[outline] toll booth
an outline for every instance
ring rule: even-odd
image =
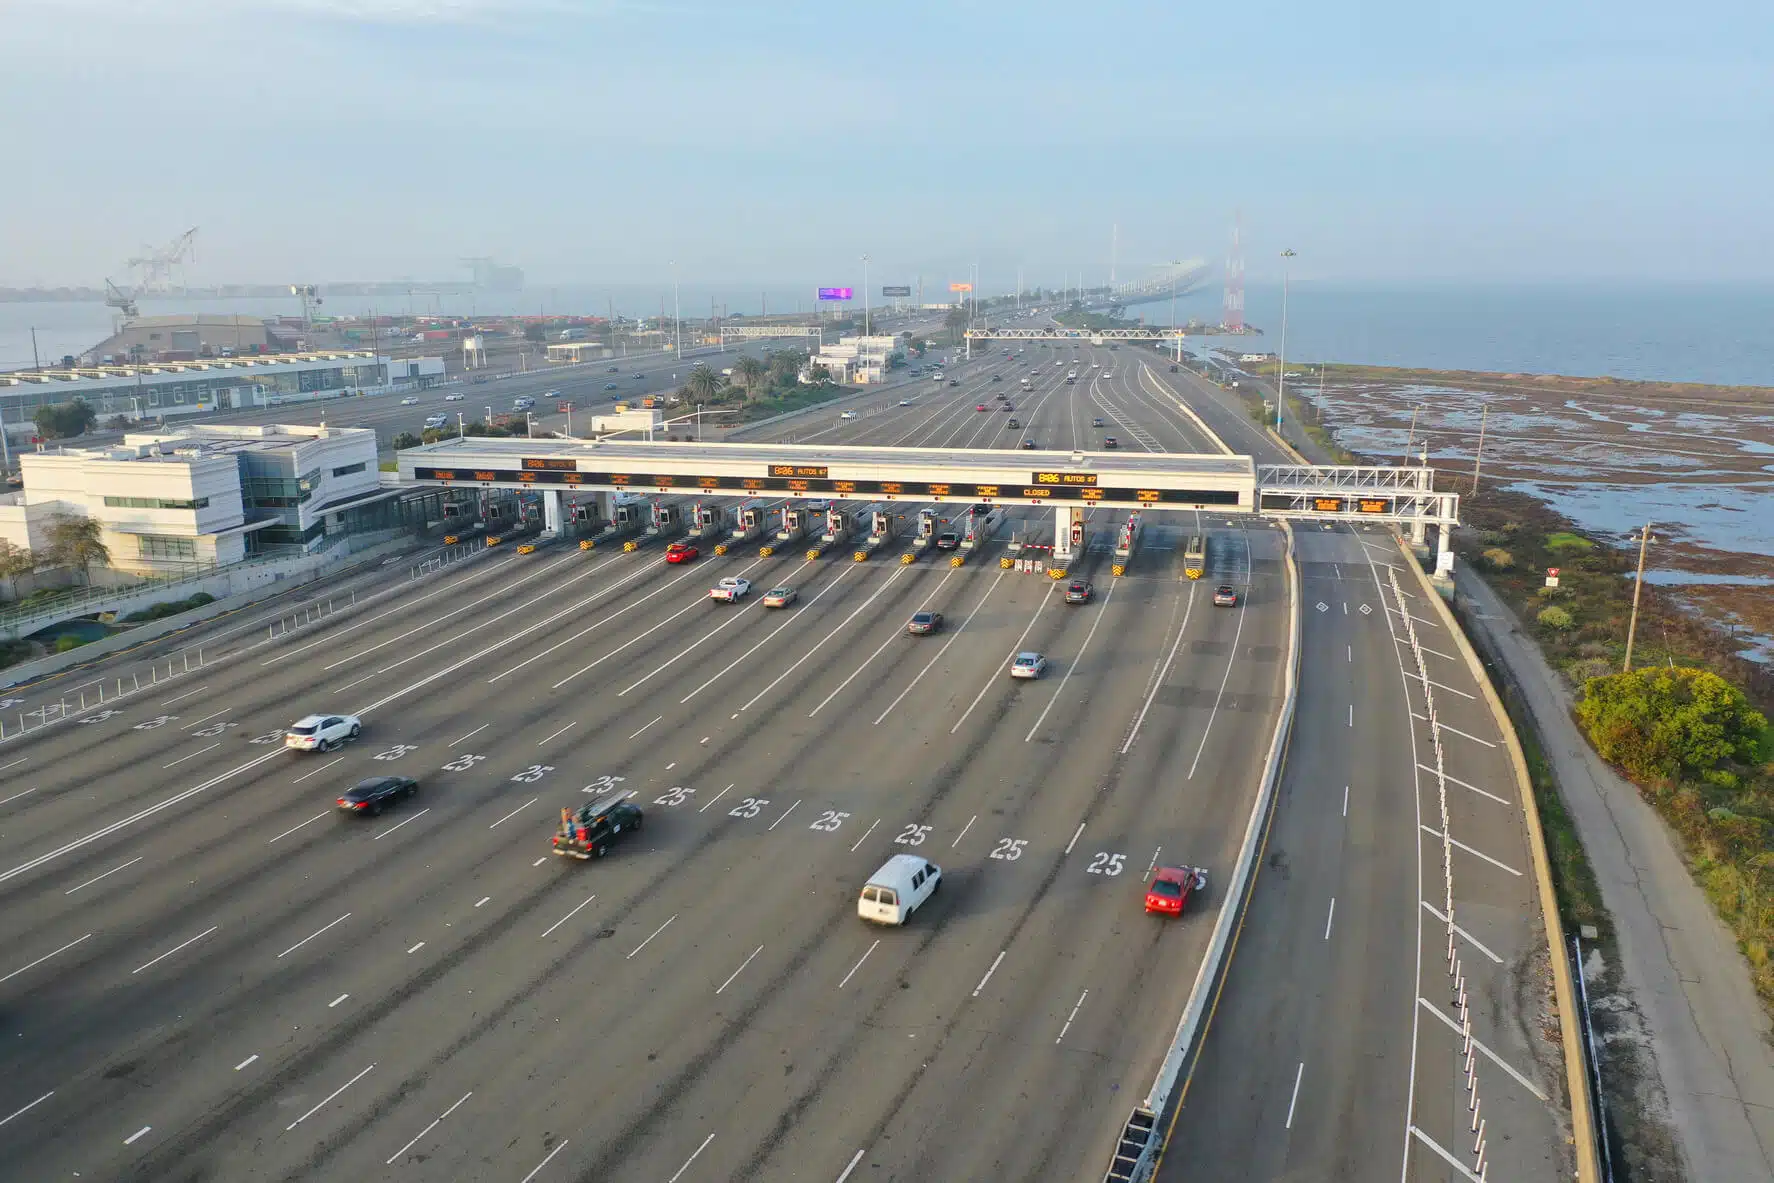
[[[736,542],[750,541],[762,536],[768,525],[768,507],[763,501],[752,500],[743,503],[737,508],[734,525],[731,532],[731,539]]]
[[[1056,511],[1056,521],[1052,557],[1054,568],[1063,571],[1069,563],[1081,560],[1086,547],[1085,510],[1082,506],[1060,506]]]
[[[1185,544],[1183,563],[1185,577],[1191,580],[1199,580],[1207,571],[1207,549],[1205,536],[1191,536]]]
[[[615,531],[626,532],[640,529],[648,520],[647,505],[644,498],[620,495],[613,501],[610,528]]]
[[[711,539],[717,535],[721,526],[721,513],[717,507],[709,503],[697,502],[692,504],[689,515],[688,536],[695,539]]]
[[[663,537],[681,532],[683,528],[683,516],[679,506],[662,501],[656,501],[651,505],[649,519],[646,532],[649,536]]]
[[[777,542],[791,542],[804,537],[807,531],[807,524],[810,511],[803,506],[785,505],[781,512],[781,524],[776,534]]]
[[[1132,556],[1138,544],[1142,521],[1141,515],[1137,511],[1132,513],[1119,529],[1113,557],[1119,562],[1124,562]]]
[[[870,526],[868,540],[870,547],[878,547],[885,544],[895,533],[895,515],[885,508],[877,507],[869,512]]]
[[[1004,522],[1004,513],[1000,507],[988,505],[975,505],[966,515],[959,547],[965,551],[976,550],[992,539]]]
[[[835,544],[844,540],[849,535],[850,525],[847,513],[836,508],[828,508],[824,515],[824,526],[821,541],[827,544]]]
[[[914,550],[923,550],[933,546],[937,535],[938,518],[935,509],[925,508],[919,511],[913,544]]]

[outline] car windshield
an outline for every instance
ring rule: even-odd
[[[930,623],[933,618],[931,613],[926,612],[915,613],[911,620],[915,623],[924,624]]]
[[[1173,897],[1180,897],[1181,893],[1180,885],[1170,880],[1157,880],[1152,884],[1151,891],[1156,894]]]
[[[1070,587],[1070,591],[1081,593],[1087,590],[1087,584],[1080,582],[1074,582]]]
[[[1036,657],[1027,655],[1016,658],[1016,665],[1024,667],[1032,667],[1036,664],[1038,659]]]

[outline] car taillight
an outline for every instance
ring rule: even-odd
[[[343,798],[337,799],[337,804],[341,806],[347,805],[349,803]]]

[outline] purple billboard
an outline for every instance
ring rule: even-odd
[[[818,291],[818,300],[849,301],[853,299],[853,287],[820,287]]]

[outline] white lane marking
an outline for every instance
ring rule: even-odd
[[[412,946],[406,951],[409,955],[416,952],[425,946],[427,942],[423,941],[420,941]]]
[[[296,778],[290,783],[298,784],[335,766],[345,759],[342,755]]]
[[[1332,928],[1336,900],[1334,896],[1330,898],[1329,909],[1323,939],[1328,941]]]
[[[850,979],[860,968],[880,943],[880,939],[876,939],[851,969],[846,974],[839,984],[838,989],[843,989]]]
[[[972,993],[972,997],[978,997],[989,981],[1004,958],[1007,951],[1001,951],[995,959]]]
[[[1505,798],[1491,793],[1472,784],[1444,773],[1443,777],[1447,781],[1504,805],[1511,804]],[[1435,769],[1419,762],[1417,766],[1420,770],[1434,774]]]
[[[1295,1113],[1303,1072],[1303,1060],[1297,1069],[1289,1109],[1284,1128],[1291,1130],[1291,1126]]]
[[[1492,864],[1516,877],[1520,877],[1522,872],[1477,849],[1449,837],[1445,840],[1451,845],[1467,852]],[[1425,824],[1419,825],[1423,832],[1441,840],[1444,836],[1438,831]]]
[[[218,930],[219,925],[215,925],[189,939],[131,971],[132,976],[146,970]]]
[[[491,897],[489,894],[488,896],[484,896],[474,904],[474,908],[478,909],[490,901]]]
[[[1070,1014],[1064,1024],[1058,1036],[1054,1041],[1056,1045],[1061,1042],[1075,1019],[1088,995],[1088,988],[1081,993],[1081,994]]]
[[[353,1084],[373,1070],[376,1065],[372,1063],[323,1100],[286,1127],[286,1132],[292,1131],[299,1125],[335,1099]]]
[[[122,1141],[126,1146],[132,1144],[150,1132],[152,1127],[150,1126],[143,1126],[137,1131]]]
[[[539,797],[531,799],[489,825],[489,829],[495,828],[500,824],[516,815],[539,801]]]
[[[26,762],[30,757],[21,757],[4,765],[0,765],[0,771],[4,771]],[[6,800],[11,800],[11,797]]]
[[[1023,644],[1047,604],[1057,598],[1056,585],[1050,581],[1049,586],[1041,589],[1037,609],[1009,651],[1007,657],[1012,660],[1022,651]],[[984,696],[994,686],[1000,686],[1004,683],[1002,667],[996,667],[968,706],[955,721],[951,728],[951,735],[955,734]]]
[[[186,761],[214,750],[222,745],[219,743],[215,743],[198,751],[179,758],[162,766],[163,770],[171,768]]]
[[[630,637],[620,645],[576,670],[553,685],[552,689],[558,689],[606,661],[611,659],[665,627],[675,620],[691,611],[703,608],[708,602],[707,596],[703,595],[693,600],[677,611],[661,619],[651,627]],[[743,607],[715,631],[719,631],[754,606],[755,602]],[[651,595],[643,598],[637,604],[651,598]],[[743,571],[749,571],[752,567],[746,567]],[[668,583],[665,587],[673,586]]]
[[[1064,851],[1064,853],[1069,855],[1072,851],[1078,839],[1081,835],[1085,827],[1085,822],[1080,822],[1075,832]]]
[[[1469,700],[1476,700],[1478,696],[1431,679],[1428,684],[1434,687],[1463,697]],[[1405,676],[1414,680],[1423,681],[1420,676],[1407,670]]]
[[[1104,616],[1118,586],[1118,580],[1112,580],[1109,589],[1096,613],[1089,630],[1076,656],[1069,662],[1058,686],[1026,736],[1024,742],[1031,742],[1040,729],[1048,714],[1064,693],[1070,678],[1079,666]]]
[[[667,764],[665,770],[670,771],[676,767],[676,761]]]
[[[1474,1036],[1471,1043],[1482,1053],[1540,1101],[1544,1102],[1548,1099],[1544,1092],[1491,1049]],[[1419,996],[1417,1001],[1420,1007],[1430,1012],[1452,1030],[1464,1035],[1461,1025],[1426,999]]]
[[[429,1124],[417,1135],[387,1159],[385,1165],[392,1165],[414,1145],[427,1135],[447,1118],[474,1094],[471,1090],[462,1097]]]
[[[966,627],[982,608],[987,600],[1008,573],[1001,569],[974,607],[939,649],[881,714],[873,721],[873,725],[879,725],[917,685],[925,675],[944,655],[964,631]]]
[[[879,824],[881,819],[877,818],[868,828],[865,832],[851,848],[852,853],[857,850]]]
[[[255,1053],[236,1065],[233,1070],[238,1072],[243,1070],[255,1062],[261,1057]]]
[[[801,802],[801,799],[797,799],[768,829],[772,831],[786,819]]]
[[[538,867],[548,860],[546,855],[538,858],[532,863],[532,867]]]
[[[558,737],[578,724],[576,719],[538,742],[536,746],[541,746]]]
[[[37,787],[35,786],[14,795],[0,800],[0,805],[7,804],[38,791]],[[17,762],[23,762],[22,760]]]
[[[631,959],[643,950],[653,939],[659,935],[678,917],[675,913],[662,924],[624,958]]]
[[[348,912],[290,947],[278,955],[278,959],[281,959],[350,917],[353,914]]]
[[[163,700],[159,705],[164,706],[172,705],[185,699],[201,693],[209,689],[208,684],[193,689],[167,700]]]
[[[1456,661],[1457,659],[1450,655],[1419,645],[1422,652],[1450,661]],[[1408,645],[1408,640],[1395,635],[1394,639],[1397,644],[1404,645]],[[1401,673],[1406,672],[1401,670]]]
[[[1407,1137],[1405,1148],[1407,1165],[1410,1151],[1409,1138],[1415,1137],[1454,1169],[1469,1183],[1486,1183],[1485,1179],[1474,1173],[1457,1160],[1455,1156],[1437,1143],[1413,1123],[1407,1124]]]
[[[960,833],[951,845],[951,849],[957,848],[959,843],[977,819],[977,814],[971,817]]]
[[[71,895],[85,887],[97,882],[142,860],[146,856],[138,856],[131,860],[67,890],[63,895]]]
[[[546,938],[567,922],[580,911],[596,899],[595,893],[576,906],[542,933],[541,937]],[[483,899],[482,903],[487,902]],[[481,906],[477,903],[476,907]]]
[[[1348,811],[1349,787],[1347,784],[1343,792],[1342,803],[1342,816],[1347,817]]]
[[[529,1174],[525,1176],[521,1183],[531,1183],[535,1179],[554,1157],[560,1153],[569,1142],[564,1138]]]
[[[336,1008],[350,997],[349,993],[343,993],[328,1004],[328,1009]]]
[[[469,739],[488,728],[491,724],[484,724],[461,737],[450,741],[446,746],[452,747]]]
[[[1162,851],[1162,845],[1156,848],[1148,866],[1146,874],[1149,876],[1153,873],[1157,865],[1159,857]]]
[[[798,613],[786,616],[778,626],[759,641],[693,690],[680,701],[680,705],[687,702],[741,663],[774,638],[797,619]],[[809,608],[830,591],[837,587],[851,569],[845,569],[804,606]],[[802,660],[811,654],[809,650],[809,654],[804,654]]]
[[[334,693],[342,693],[372,679],[377,676],[377,672],[372,672],[336,688]]]
[[[156,814],[256,766],[281,755],[280,751],[273,751],[165,799],[134,814],[85,834],[80,838],[10,869],[0,874],[0,884],[5,882]]]
[[[1434,723],[1437,730],[1449,732],[1463,737],[1490,748],[1494,748],[1497,746],[1493,741],[1486,740],[1441,722]],[[1430,721],[1426,717],[1413,711],[1411,717],[1426,722]]]
[[[1,984],[35,967],[67,950],[76,946],[93,936],[90,932],[77,939],[0,978]]]
[[[1120,749],[1120,754],[1125,755],[1130,750],[1149,711],[1159,689],[1163,684],[1186,631],[1199,583],[1192,582],[1178,634],[1160,670],[1155,678],[1127,739]]]
[[[1346,646],[1346,661],[1352,664],[1352,645]]]
[[[715,1135],[711,1132],[672,1177],[667,1183],[676,1183],[688,1170],[691,1165],[713,1139]]]
[[[874,661],[887,646],[904,637],[904,626],[900,625],[831,692],[808,714],[810,718],[816,715],[834,698],[840,693]],[[883,583],[881,588],[866,602],[856,610],[819,643],[823,644],[827,640],[877,597],[901,574],[910,568],[900,567]],[[950,568],[944,574],[937,584],[919,605],[918,610],[922,610],[937,597],[943,587],[956,569]],[[786,676],[813,654],[811,650],[780,676],[777,681]]]
[[[210,719],[216,718],[223,714],[228,713],[234,709],[230,707],[218,711],[200,718],[180,730],[189,731]]]
[[[393,833],[421,817],[430,811],[430,806],[417,812],[393,826],[386,829],[374,835],[372,840],[376,840]]]
[[[669,591],[694,572],[686,571],[631,603],[578,630],[545,649],[487,679],[489,684],[495,683],[542,659]],[[621,591],[647,574],[644,568],[628,576],[621,578],[603,592]],[[667,619],[662,624],[681,615],[704,601],[700,599]],[[580,602],[587,603],[596,595]]]
[[[1347,726],[1351,728],[1353,727],[1353,706],[1351,702],[1348,706],[1348,711]]]
[[[663,716],[661,714],[650,721],[628,737],[631,740],[635,739],[653,725],[662,720]]]
[[[852,1173],[865,1154],[864,1150],[859,1149],[836,1181],[836,1183],[846,1183]]]
[[[760,944],[716,991],[717,995],[721,994],[740,974],[762,950],[764,946]]]
[[[327,812],[322,812],[268,840],[266,844],[271,844],[327,816]]]
[[[1187,779],[1193,779],[1219,710],[1225,699],[1225,694],[1231,672],[1236,663],[1248,604],[1248,596],[1240,596],[1238,600],[1238,614],[1234,637],[1222,681],[1208,719],[1203,728],[1201,739],[1191,764]],[[1244,534],[1247,570],[1254,562],[1250,549],[1248,534]]]
[[[55,1095],[52,1090],[0,1120],[0,1128],[11,1121]]]
[[[698,812],[706,811],[710,807],[728,792],[737,785],[730,784],[718,793],[701,807]]]
[[[1504,960],[1457,923],[1454,927],[1455,932],[1495,963],[1501,964]],[[1439,920],[1446,924],[1446,916],[1428,900],[1422,900],[1422,907]]]

